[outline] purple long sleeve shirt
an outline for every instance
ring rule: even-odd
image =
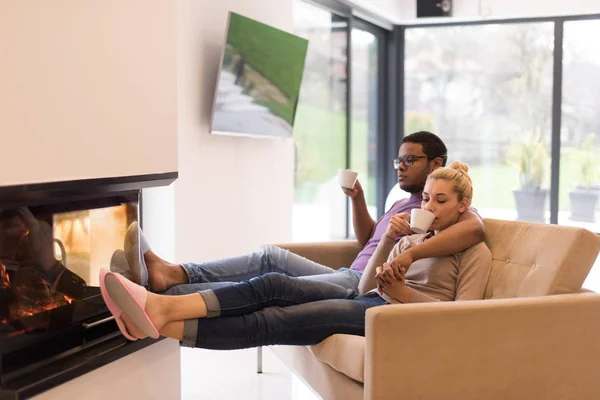
[[[371,238],[357,256],[350,268],[351,269],[363,273],[370,258],[373,254],[386,230],[392,216],[404,212],[410,212],[412,209],[421,207],[422,196],[419,192],[418,194],[411,194],[410,198],[400,200],[394,203],[390,209],[377,221],[374,227],[374,232]],[[401,237],[400,235],[396,240],[397,242]]]

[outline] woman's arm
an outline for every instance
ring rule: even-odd
[[[411,234],[410,228],[407,221],[410,215],[405,212],[391,216],[386,230],[382,236],[374,253],[370,258],[361,277],[359,284],[359,293],[365,293],[375,288],[376,286],[375,276],[376,272],[376,267],[383,265],[383,263],[392,259],[400,253],[405,241],[404,236],[395,248],[394,243],[397,237],[404,235]],[[396,272],[396,276],[400,277],[399,272]]]
[[[463,252],[458,260],[458,272],[456,284],[456,291],[454,300],[479,300],[483,299],[491,271],[492,259],[491,253],[487,246],[483,243],[479,243]],[[433,302],[441,301],[440,300],[418,291],[405,285],[404,280],[395,280],[392,286],[384,286],[384,293],[402,303]],[[400,270],[405,272],[404,267]]]
[[[403,252],[393,260],[392,264],[395,266],[402,265],[408,268],[414,261],[425,258],[438,257],[459,253],[483,241],[485,234],[484,224],[478,214],[468,210],[462,214],[456,223],[418,246],[415,246]]]
[[[402,303],[438,302],[440,300],[418,291],[409,287],[405,284],[404,275],[402,280],[394,279],[392,285],[387,285],[383,282],[379,282],[381,287],[383,288],[383,292],[388,296]],[[389,274],[392,269],[387,263],[383,268],[387,269]],[[406,272],[405,268],[401,266],[402,275]],[[377,278],[379,281],[381,278]]]
[[[359,293],[363,294],[377,287],[375,277],[376,267],[384,264],[388,259],[392,250],[396,251],[399,248],[401,241],[394,248],[394,240],[390,238],[387,234],[383,234],[381,239],[374,253],[370,258],[358,284]]]

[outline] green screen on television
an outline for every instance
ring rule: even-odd
[[[230,11],[227,35],[217,87],[211,129],[213,133],[255,134],[260,135],[290,137],[292,133],[308,44],[307,40],[235,13]]]

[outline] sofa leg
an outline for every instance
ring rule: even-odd
[[[261,374],[262,372],[263,351],[262,347],[257,347],[257,373]]]

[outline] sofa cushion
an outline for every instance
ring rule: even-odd
[[[318,360],[330,366],[334,369],[359,382],[364,382],[364,365],[365,343],[365,338],[361,336],[342,334],[336,334],[329,337],[318,344],[308,347]]]
[[[485,219],[486,233],[486,241],[492,253],[492,269],[485,295],[485,299],[494,298],[521,297],[573,293],[579,290],[593,265],[598,253],[600,238],[586,229],[552,225],[499,220]]]

